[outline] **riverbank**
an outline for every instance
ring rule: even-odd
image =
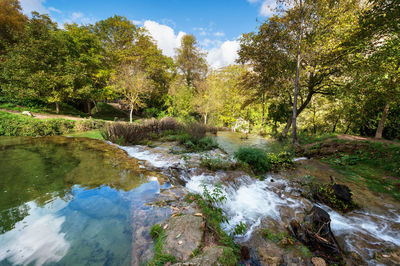
[[[181,206],[185,193],[193,193],[204,197],[205,191],[213,191],[216,183],[222,185],[220,192],[226,199],[214,206],[221,208],[229,223],[221,222],[221,228],[236,241],[234,242],[252,255],[248,259],[254,264],[267,265],[285,263],[298,263],[302,265],[310,264],[318,253],[312,252],[293,236],[289,225],[291,220],[302,221],[310,211],[313,205],[321,206],[329,213],[333,232],[343,252],[343,259],[348,263],[359,264],[388,263],[396,261],[398,254],[392,250],[400,244],[396,239],[396,229],[399,224],[399,217],[396,211],[400,208],[399,202],[391,196],[371,191],[367,184],[353,184],[327,163],[318,159],[300,160],[296,163],[296,167],[277,173],[266,174],[263,181],[239,170],[222,170],[212,171],[201,166],[201,155],[196,153],[175,155],[170,153],[172,147],[176,147],[176,143],[154,143],[153,147],[143,146],[124,147],[130,156],[146,161],[152,169],[158,169],[169,177],[175,189],[179,188],[180,196],[176,196],[171,189],[161,191],[160,198],[155,202],[155,206],[169,206],[173,211],[173,217],[178,220],[181,215],[185,216],[185,206]],[[331,184],[330,176],[334,176],[338,183],[348,185],[355,195],[353,199],[360,208],[344,214],[310,198],[303,196],[304,190],[303,185],[310,182],[321,184]],[[209,151],[216,157],[220,156],[228,160],[232,160],[228,155],[219,152]],[[179,248],[179,236],[173,243]],[[200,246],[205,253],[210,246]],[[203,254],[196,251],[197,256],[192,256],[187,261]],[[372,205],[367,203],[371,201],[383,203]],[[161,227],[169,224],[168,219]],[[237,258],[242,257],[239,251]],[[211,154],[202,154],[209,157]],[[191,215],[198,211],[192,211]],[[217,241],[216,246],[221,245]],[[173,260],[179,261],[179,257]]]

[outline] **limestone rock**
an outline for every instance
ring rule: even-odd
[[[32,117],[33,117],[33,114],[29,111],[23,111],[22,114],[25,115]]]
[[[327,265],[324,259],[317,257],[313,257],[311,260],[314,266],[325,266]]]
[[[163,253],[169,254],[173,256],[180,261],[187,261],[195,250],[200,247],[204,233],[202,228],[203,218],[187,214],[188,215],[176,216],[171,218],[165,223],[168,223],[168,227],[165,232],[166,232],[166,236],[163,247]],[[181,243],[179,246],[178,242]]]

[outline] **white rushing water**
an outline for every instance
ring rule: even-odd
[[[297,215],[306,213],[312,204],[306,199],[299,197],[287,181],[270,175],[263,181],[252,178],[246,174],[232,180],[223,172],[200,174],[183,177],[186,182],[186,188],[191,192],[202,194],[204,184],[211,193],[215,184],[224,184],[224,194],[226,199],[220,206],[228,217],[229,222],[222,225],[223,229],[229,234],[233,233],[236,226],[242,222],[247,225],[246,234],[237,238],[240,241],[247,241],[256,227],[260,225],[262,220],[268,218],[281,222],[283,218],[290,219],[295,219]],[[390,248],[400,249],[400,231],[395,229],[400,227],[400,215],[396,209],[389,210],[387,215],[379,215],[362,211],[352,212],[342,215],[326,206],[319,205],[330,214],[332,231],[339,239],[344,250],[356,252],[367,260],[371,260],[374,251]],[[146,160],[153,166],[165,168],[178,162],[175,157],[168,158],[165,154],[161,154],[157,149],[149,150],[139,146],[132,147],[121,147],[131,156],[141,160]],[[293,210],[293,217],[283,217],[281,210],[289,208]],[[297,158],[302,160],[307,158]],[[270,182],[273,177],[274,182]]]

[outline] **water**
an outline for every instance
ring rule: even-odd
[[[100,141],[59,137],[31,138],[16,138],[0,137],[0,265],[20,264],[51,265],[125,265],[138,264],[151,257],[152,240],[146,233],[153,224],[168,217],[168,210],[153,209],[145,204],[156,196],[161,188],[169,187],[160,174],[142,169],[137,160],[128,158],[122,150]]]
[[[241,133],[238,133],[230,131],[219,131],[216,136],[214,136],[218,144],[223,150],[232,155],[236,151],[242,146],[247,146],[270,150],[271,147],[266,139],[255,135],[247,135],[247,139],[245,134]]]
[[[186,182],[186,187],[189,191],[202,194],[204,183],[210,192],[216,183],[224,184],[225,203],[219,205],[224,211],[230,221],[221,225],[228,234],[232,234],[236,226],[242,222],[248,226],[245,235],[236,236],[235,240],[246,245],[251,245],[251,239],[254,231],[259,227],[270,225],[272,220],[281,230],[285,230],[285,225],[292,219],[302,220],[304,216],[311,208],[313,204],[309,200],[302,198],[297,188],[283,177],[275,174],[266,175],[264,181],[257,180],[245,174],[235,175],[221,171],[215,173],[194,171],[188,171],[189,175],[181,176]],[[400,250],[400,244],[400,225],[399,204],[375,204],[382,201],[378,195],[371,194],[369,199],[371,203],[369,208],[348,213],[343,215],[323,205],[319,205],[330,213],[331,219],[331,227],[338,241],[343,249],[348,252],[356,252],[371,265],[376,265],[374,258],[374,252],[384,252],[388,250]],[[269,149],[264,139],[241,140],[239,134],[231,132],[219,132],[217,138],[220,146],[229,148],[231,154],[245,142],[255,147]],[[177,162],[173,157],[168,158],[168,154],[157,149],[146,148],[146,158],[142,157],[143,151],[136,148],[123,148],[134,157],[138,157],[149,160],[150,164],[164,168]],[[307,158],[299,158],[295,161],[300,161]]]

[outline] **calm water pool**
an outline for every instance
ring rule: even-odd
[[[28,138],[0,137],[0,265],[30,264],[35,265],[120,265],[138,264],[150,258],[152,242],[147,233],[150,227],[155,223],[165,219],[168,213],[167,209],[155,209],[145,204],[156,196],[160,189],[169,186],[159,173],[144,170],[137,160],[130,158],[122,151],[101,141],[60,137]]]

